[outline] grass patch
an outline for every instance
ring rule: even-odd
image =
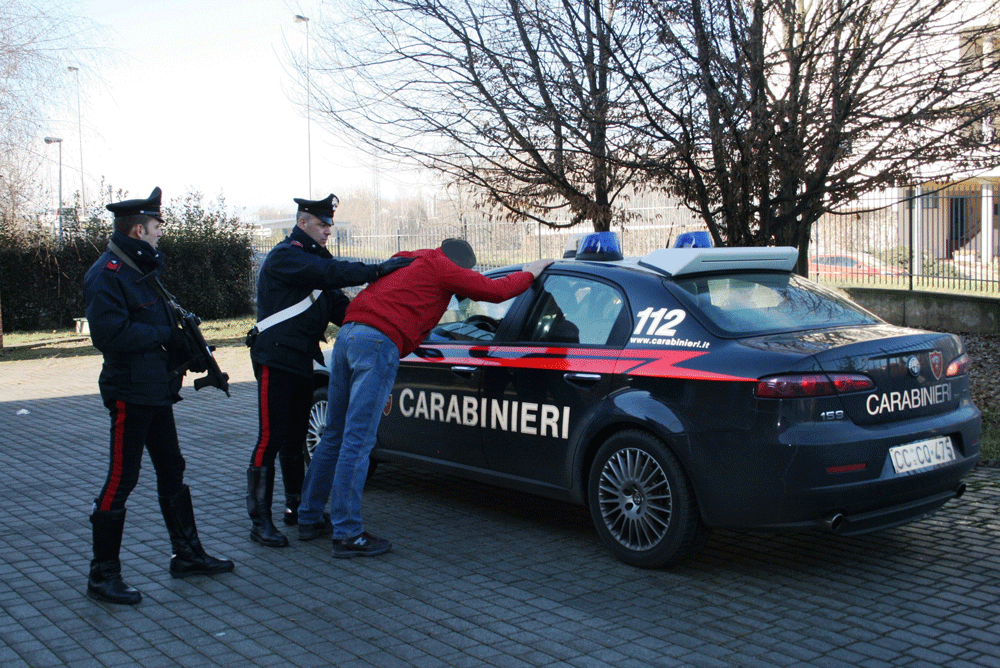
[[[199,327],[204,337],[211,345],[224,346],[229,345],[244,344],[247,332],[256,322],[256,317],[248,315],[240,318],[225,319],[203,322]]]
[[[0,352],[0,362],[94,355],[101,355],[93,345],[89,336],[81,336],[72,329],[32,332],[18,332],[4,335],[3,340],[4,347]],[[239,318],[224,319],[204,322],[199,327],[208,344],[218,347],[224,347],[244,344],[246,334],[256,321],[255,316],[246,316]]]
[[[955,277],[951,278],[915,277],[911,288],[908,277],[875,277],[865,280],[854,280],[834,277],[830,278],[810,276],[810,280],[828,286],[843,288],[873,288],[904,292],[926,292],[979,297],[1000,297],[1000,292],[996,278],[971,279]]]
[[[5,348],[14,348],[34,344],[43,344],[50,341],[68,341],[81,336],[72,329],[65,330],[47,330],[31,332],[22,332],[8,333],[4,334],[3,340]]]
[[[93,346],[89,336],[77,334],[74,329],[21,332],[5,334],[3,338],[4,347],[0,351],[0,362],[97,355],[102,354]],[[218,347],[244,346],[246,334],[256,321],[256,316],[248,316],[202,322],[199,327],[208,344]],[[340,328],[330,323],[326,331],[326,341],[332,342]],[[329,346],[321,342],[321,347]]]
[[[981,457],[982,461],[995,460],[1000,460],[1000,411],[993,409],[983,410]]]
[[[75,357],[101,354],[92,345],[89,336],[83,336],[72,330],[49,330],[40,332],[5,334],[3,338],[3,347],[0,351],[0,363],[11,361],[19,361],[65,357]]]

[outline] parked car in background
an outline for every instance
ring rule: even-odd
[[[683,561],[711,528],[775,531],[819,530],[847,535],[872,531],[919,519],[964,492],[963,477],[979,459],[982,418],[970,399],[968,359],[960,336],[892,326],[835,292],[791,272],[799,256],[795,248],[673,248],[624,259],[609,243],[583,241],[577,257],[554,262],[523,295],[498,305],[457,298],[425,342],[402,362],[380,426],[374,460],[421,467],[587,506],[598,535],[617,558],[638,567],[656,567]],[[316,444],[326,419],[325,369],[320,369],[308,443]],[[510,266],[486,274],[500,277],[518,269]]]
[[[822,254],[811,257],[809,264],[809,277],[814,278],[856,278],[870,276],[901,276],[906,273],[898,267],[882,261],[868,253],[856,252]]]

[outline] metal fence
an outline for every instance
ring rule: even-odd
[[[1000,292],[998,269],[998,179],[980,179],[953,183],[935,183],[883,192],[823,216],[812,228],[809,276],[819,281],[843,285],[869,285],[914,290],[940,290],[993,294]],[[569,239],[587,230],[579,227],[555,229],[536,223],[507,223],[467,217],[455,222],[406,221],[358,224],[338,221],[326,248],[336,257],[371,262],[381,261],[400,251],[436,247],[447,237],[466,238],[476,251],[480,270],[526,262],[543,257],[561,257]],[[636,202],[627,224],[617,228],[625,255],[643,255],[655,249],[670,246],[680,233],[706,229],[689,210],[678,203],[653,197]],[[272,246],[274,240],[255,246],[260,261]]]
[[[537,223],[509,223],[467,218],[458,222],[427,222],[374,226],[335,222],[335,230],[326,247],[336,257],[380,261],[400,251],[438,247],[443,239],[453,237],[465,238],[475,249],[481,270],[531,261],[543,257],[561,257],[568,242],[574,237],[589,230],[580,226],[569,228],[553,228]],[[661,205],[639,210],[635,221],[617,229],[626,255],[639,255],[670,245],[680,233],[705,229],[704,225],[694,220],[691,213],[682,207]],[[265,253],[274,245],[272,241],[254,246],[258,254]]]
[[[399,220],[394,223],[357,224],[335,220],[334,231],[325,247],[337,258],[368,262],[379,262],[401,251],[438,247],[443,239],[457,237],[466,239],[475,250],[478,262],[476,269],[482,271],[526,262],[545,257],[561,258],[569,241],[589,229],[579,226],[568,228],[553,228],[537,223],[509,223],[465,216],[462,220],[450,222],[406,221]],[[622,228],[617,228],[625,255],[643,255],[657,248],[669,247],[682,232],[704,230],[705,226],[694,219],[691,212],[679,203],[655,201],[640,202],[641,207],[634,210],[633,221]],[[259,266],[280,235],[290,233],[292,221],[274,234],[269,241],[256,243],[254,248]]]
[[[1000,277],[998,273],[998,179],[969,179],[954,183],[932,183],[880,193],[824,216],[812,229],[809,275],[819,280],[854,285],[875,285],[914,290],[938,290],[990,294],[1000,293]]]

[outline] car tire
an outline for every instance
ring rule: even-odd
[[[322,437],[326,422],[328,405],[327,396],[328,387],[324,386],[315,390],[313,394],[306,437],[303,447],[305,466],[308,468],[314,451]],[[377,460],[370,459],[366,479],[370,479],[374,473],[377,466]]]
[[[593,522],[601,538],[618,559],[630,565],[643,568],[655,568],[675,564],[690,556],[704,533],[693,490],[678,460],[662,441],[648,432],[637,430],[626,430],[613,435],[600,448],[591,467],[588,489],[588,504]]]
[[[313,394],[309,415],[309,421],[304,446],[304,456],[306,467],[310,464],[312,455],[322,436],[326,421],[327,413],[327,390],[325,386],[316,389]]]

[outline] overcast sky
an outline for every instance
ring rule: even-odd
[[[318,3],[272,0],[78,0],[78,13],[104,28],[107,54],[97,64],[81,68],[82,149],[88,192],[103,178],[114,187],[128,190],[130,196],[145,196],[158,184],[168,200],[196,188],[210,200],[223,193],[229,205],[248,215],[261,206],[293,208],[292,198],[309,195],[308,145],[312,147],[312,195],[316,198],[373,186],[372,171],[368,157],[351,155],[313,120],[308,143],[306,113],[290,100],[297,82],[287,66],[286,45],[304,54],[306,35],[305,24],[294,22],[295,13],[311,17],[310,40],[318,36],[317,20],[322,20]],[[61,117],[52,118],[50,134],[63,137],[64,196],[68,199],[79,189],[80,148],[75,96]],[[380,186],[385,197],[394,193],[393,174],[383,174]]]

